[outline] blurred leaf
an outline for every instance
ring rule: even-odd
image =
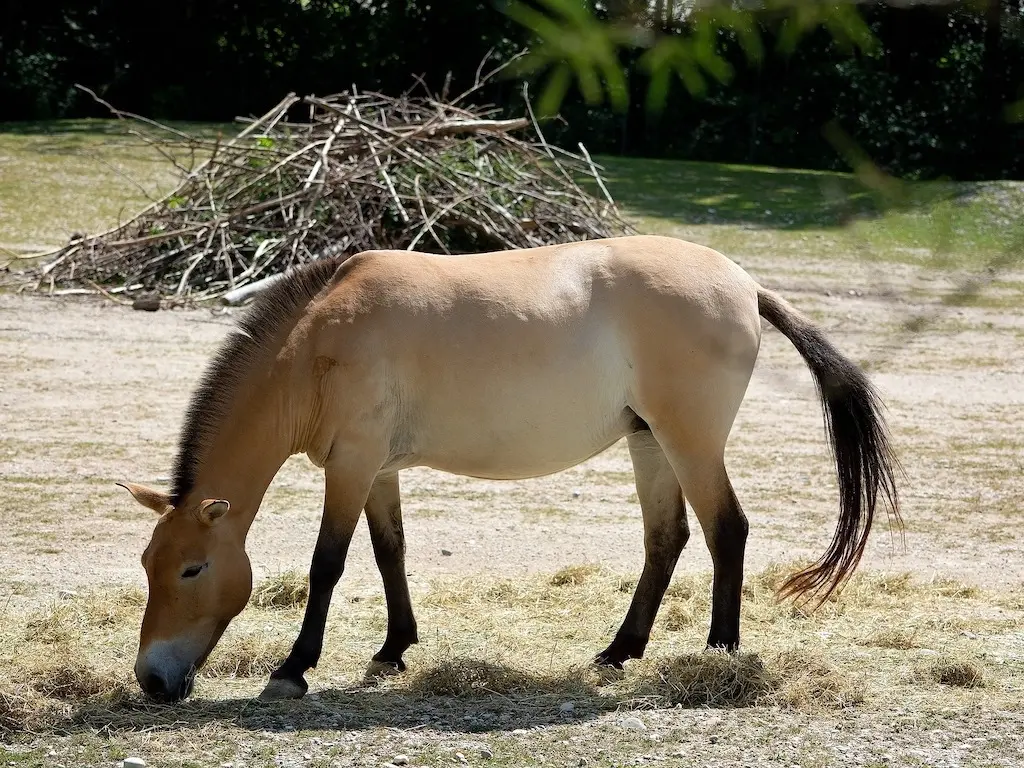
[[[654,18],[654,6],[643,6],[639,12],[631,6],[632,17],[627,20],[599,20],[585,0],[536,0],[543,10],[516,0],[510,0],[504,12],[536,35],[538,44],[509,74],[523,76],[551,70],[542,98],[544,112],[556,112],[571,85],[571,71],[587,104],[599,104],[606,96],[614,109],[622,111],[629,105],[625,69],[619,58],[620,50],[646,49],[637,63],[650,77],[646,102],[648,110],[658,112],[665,106],[673,73],[694,97],[706,94],[708,77],[725,84],[733,75],[733,68],[718,50],[720,33],[733,34],[749,61],[755,65],[763,59],[764,47],[758,27],[759,15],[784,16],[777,44],[781,53],[792,53],[805,35],[823,26],[843,50],[873,54],[879,46],[854,2],[830,4],[811,0],[770,0],[758,8],[738,8],[722,0],[713,0],[692,9],[686,21],[686,33],[658,34],[652,30],[664,20]]]
[[[1024,122],[1024,99],[1010,104],[1005,108],[1006,120],[1011,123],[1019,123]]]

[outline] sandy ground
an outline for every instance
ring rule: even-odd
[[[202,309],[145,313],[89,300],[30,297],[0,293],[0,523],[4,569],[0,597],[18,601],[47,601],[61,590],[102,583],[145,583],[139,560],[154,520],[113,483],[126,480],[159,485],[169,473],[183,407],[207,359],[236,319],[237,311]],[[942,576],[989,586],[1021,584],[1024,574],[1017,523],[1024,484],[1024,314],[1015,308],[949,307],[939,301],[951,284],[908,267],[741,259],[750,273],[820,321],[839,347],[866,366],[884,394],[896,442],[908,477],[903,489],[906,542],[890,536],[884,521],[876,528],[864,567]],[[438,574],[484,572],[499,576],[551,570],[572,563],[597,562],[628,573],[642,564],[642,531],[625,442],[574,469],[544,478],[515,482],[486,482],[417,468],[401,474],[412,584]],[[771,328],[728,448],[729,471],[752,524],[747,565],[756,569],[772,561],[819,556],[829,541],[837,515],[836,488],[812,381],[793,347]],[[275,480],[253,527],[249,548],[258,575],[306,567],[316,538],[322,477],[304,457],[293,457]],[[342,589],[378,584],[364,523],[360,523]],[[701,537],[695,534],[678,568],[705,571],[711,563]],[[925,318],[914,333],[904,329],[913,318]]]

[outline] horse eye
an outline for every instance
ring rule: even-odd
[[[194,566],[188,568],[182,573],[181,578],[186,579],[194,578],[200,574],[205,568],[207,564],[200,565]]]

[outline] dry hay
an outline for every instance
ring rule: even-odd
[[[184,168],[181,186],[127,223],[100,235],[75,236],[66,246],[45,256],[45,263],[32,274],[33,288],[59,294],[97,292],[118,301],[118,295],[155,290],[170,304],[230,295],[231,300],[247,295],[243,288],[318,258],[375,249],[413,249],[444,253],[470,253],[586,240],[634,232],[620,216],[595,166],[581,143],[581,156],[547,145],[533,115],[513,120],[494,120],[495,109],[465,103],[475,89],[448,103],[431,95],[391,97],[354,90],[321,98],[290,95],[225,143],[202,139],[111,108],[116,114],[163,133],[142,136],[173,162],[183,154],[208,158],[196,167]],[[596,198],[577,183],[588,177],[604,195]]]
[[[304,605],[308,597],[309,591],[309,581],[307,575],[294,570],[289,570],[266,579],[256,586],[250,599],[251,604],[257,607],[269,609],[274,608],[281,609],[299,607]]]
[[[1000,638],[1016,638],[1024,626],[1020,611],[991,609],[1019,597],[975,592],[964,585],[920,583],[897,574],[862,573],[816,614],[802,614],[774,598],[773,586],[798,564],[749,574],[744,602],[742,653],[702,652],[710,609],[710,574],[680,574],[674,579],[656,623],[646,659],[628,662],[625,672],[605,673],[590,666],[589,660],[612,637],[632,596],[619,590],[622,576],[588,565],[524,579],[495,580],[484,577],[438,579],[415,598],[422,642],[405,654],[410,672],[381,679],[367,676],[366,664],[383,638],[384,601],[378,597],[357,602],[335,599],[321,660],[309,680],[314,689],[337,691],[338,701],[357,702],[373,691],[366,704],[346,704],[345,717],[357,724],[371,703],[401,699],[414,709],[420,699],[444,697],[500,700],[502,708],[556,714],[560,703],[572,699],[582,711],[667,707],[778,707],[808,711],[871,706],[893,700],[957,703],[979,693],[1005,707],[1024,681],[1024,671],[1010,662],[985,668],[976,660]],[[42,612],[0,614],[0,729],[51,728],[72,719],[94,727],[131,728],[174,715],[145,703],[131,674],[144,598],[137,590],[104,590],[63,599]],[[288,572],[257,585],[256,594],[292,594],[292,604],[283,606],[275,598],[252,604],[233,623],[202,672],[196,695],[203,699],[228,699],[258,695],[265,677],[287,653],[302,620],[294,591],[282,589],[304,579]],[[970,625],[975,633],[949,633],[943,627],[955,618]]]
[[[568,669],[556,671],[533,671],[523,668],[465,657],[447,655],[436,660],[429,666],[413,672],[406,686],[411,693],[435,696],[480,696],[485,695],[516,696],[535,696],[552,695],[562,697],[569,696],[596,695],[595,685],[596,675],[585,670]]]
[[[919,681],[930,681],[949,686],[965,688],[978,688],[986,686],[986,677],[983,667],[974,659],[964,656],[939,655],[939,657],[917,665],[914,678]]]
[[[909,632],[900,628],[883,628],[861,641],[862,645],[899,650],[907,650],[920,647],[917,631]]]
[[[228,677],[261,677],[269,674],[286,658],[292,644],[287,636],[268,630],[263,632],[253,632],[225,637],[214,650],[201,672],[204,677],[214,679]]]
[[[574,586],[583,584],[586,580],[600,572],[600,567],[592,564],[580,564],[565,567],[556,572],[550,579],[549,583],[553,586],[564,586],[569,585]]]
[[[645,701],[655,706],[678,705],[689,708],[698,707],[743,707],[755,704],[774,691],[778,684],[776,676],[767,668],[759,655],[752,653],[733,654],[717,651],[710,651],[702,654],[688,654],[655,662],[645,662],[640,670],[626,678],[622,685],[634,701]]]

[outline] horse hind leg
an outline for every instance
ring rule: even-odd
[[[687,441],[676,442],[669,436],[662,436],[666,451],[676,471],[685,497],[692,507],[703,531],[713,562],[712,612],[707,648],[723,648],[730,651],[738,650],[740,638],[740,613],[745,547],[749,527],[747,519],[737,499],[725,468],[723,452],[715,450],[703,453],[693,450],[686,451],[682,446],[693,445]]]
[[[597,664],[621,668],[627,659],[642,657],[657,613],[679,557],[689,537],[683,494],[672,466],[650,431],[643,431],[627,437],[644,524],[645,564],[625,619],[610,645],[595,658]]]

